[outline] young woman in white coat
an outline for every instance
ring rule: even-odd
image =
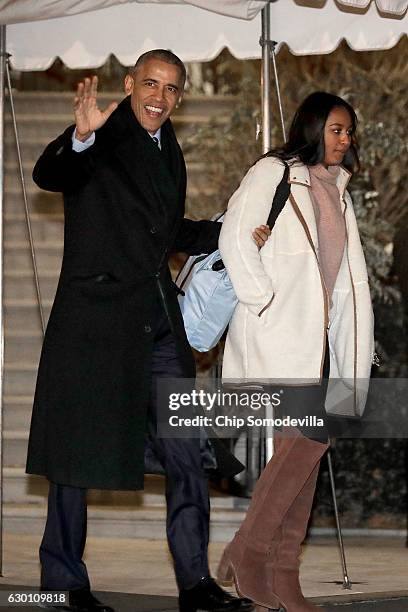
[[[295,114],[287,143],[281,148],[269,152],[250,169],[230,201],[220,236],[220,250],[239,301],[229,328],[224,355],[223,378],[242,382],[254,380],[278,389],[284,384],[283,410],[298,418],[308,416],[324,419],[327,384],[342,380],[349,389],[349,414],[361,415],[366,394],[359,391],[357,381],[368,381],[374,352],[373,317],[365,262],[351,199],[345,188],[352,173],[360,168],[355,135],[357,120],[353,108],[343,99],[325,92],[315,92],[306,99]],[[312,427],[285,427],[275,435],[274,454],[259,478],[244,522],[225,551],[218,572],[219,579],[227,582],[233,579],[240,594],[252,599],[260,610],[284,608],[287,612],[307,612],[319,609],[303,597],[299,584],[299,556],[311,511],[320,461],[328,446],[327,430],[316,425]],[[274,225],[270,238],[260,251],[251,241],[249,230],[266,222],[276,190],[284,175],[286,163],[289,167],[290,194]]]

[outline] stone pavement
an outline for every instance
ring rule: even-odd
[[[328,612],[401,612],[408,611],[408,551],[402,538],[345,538],[349,575],[353,584],[351,592],[342,589],[342,576],[337,545],[334,539],[310,538],[303,553],[301,579],[305,594],[319,604],[325,604],[324,609]],[[140,540],[90,537],[86,548],[86,559],[94,590],[101,592],[104,601],[114,604],[117,612],[172,612],[177,610],[176,587],[166,543],[160,540]],[[0,580],[0,589],[21,585],[39,587],[39,569],[37,553],[40,540],[39,536],[29,536],[4,534],[4,561],[3,576]],[[210,547],[210,563],[214,573],[224,546],[220,543],[212,543]],[[17,607],[0,607],[0,610],[17,610]],[[27,612],[36,608],[20,607]]]
[[[361,597],[349,595],[327,598],[313,598],[314,603],[322,607],[322,612],[401,612],[408,611],[408,590],[404,593],[382,593]],[[96,592],[97,596],[104,602],[112,606],[116,612],[178,612],[177,598],[172,597],[111,592]],[[24,587],[14,585],[2,584],[0,588],[0,604],[1,610],[12,612],[19,610],[26,612],[36,612],[40,608],[31,606],[3,606],[4,597],[10,592],[23,592]]]

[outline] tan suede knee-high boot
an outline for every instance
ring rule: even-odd
[[[305,538],[313,501],[320,464],[319,461],[299,494],[288,511],[283,520],[279,535],[281,540],[275,546],[275,557],[270,559],[267,563],[267,571],[272,591],[278,596],[280,604],[284,607],[287,612],[309,612],[321,610],[305,599],[302,593],[299,581],[299,572],[301,545]]]
[[[257,604],[266,608],[276,609],[287,603],[287,612],[303,612],[314,609],[302,596],[298,582],[299,563],[298,558],[301,544],[304,538],[312,504],[319,463],[321,457],[327,449],[327,445],[306,438],[297,430],[285,431],[277,442],[275,454],[265,468],[258,482],[244,522],[231,543],[227,546],[220,564],[218,575],[221,582],[233,578],[240,593],[250,598]],[[295,591],[294,596],[289,598],[285,575],[289,585],[289,592]],[[284,564],[280,569],[280,558]]]
[[[306,600],[302,594],[299,582],[299,556],[301,552],[301,544],[305,538],[319,470],[320,461],[316,466],[302,490],[288,511],[274,540],[274,555],[268,555],[267,566],[267,577],[271,590],[276,596],[275,606],[277,601],[288,612],[322,612],[322,610]],[[261,606],[256,606],[253,612],[266,612],[271,609]]]

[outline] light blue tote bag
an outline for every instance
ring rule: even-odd
[[[192,347],[201,352],[207,352],[217,344],[229,323],[238,301],[227,272],[223,264],[219,249],[208,255],[201,255],[189,257],[176,279],[176,284],[183,293],[179,293],[179,301],[188,340]],[[224,217],[220,217],[219,222]]]

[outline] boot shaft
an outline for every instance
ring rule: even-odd
[[[276,538],[276,531],[282,523],[283,519],[319,464],[321,456],[326,452],[328,445],[304,437],[299,431],[292,428],[285,428],[281,435],[276,436],[275,453],[264,469],[256,485],[252,499],[245,518],[238,532],[247,542],[255,548],[267,551],[269,546]],[[297,515],[306,515],[306,524],[303,529],[305,533],[310,513],[310,508],[312,504],[317,475],[312,483],[313,477],[305,492],[304,502],[299,501],[297,509]]]

